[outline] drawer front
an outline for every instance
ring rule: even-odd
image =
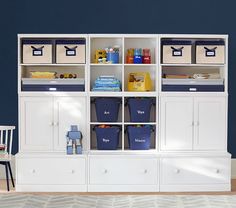
[[[197,185],[206,184],[220,184],[229,183],[230,177],[230,159],[226,158],[176,158],[178,159],[172,158],[165,158],[161,160],[160,164],[161,172],[161,184],[166,185],[177,185],[181,184],[186,185],[192,184],[190,185],[199,184]]]
[[[132,184],[140,185],[145,184],[145,185],[154,184],[158,184],[158,159],[141,159],[121,158],[123,159],[117,158],[111,158],[107,159],[103,158],[90,158],[90,184],[98,184],[96,185],[102,184],[106,185],[113,184],[123,185]]]
[[[22,158],[17,160],[17,176],[18,184],[57,184],[61,185],[86,184],[86,160],[83,158],[53,158]]]

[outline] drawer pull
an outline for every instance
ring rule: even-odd
[[[30,172],[34,174],[36,172],[35,169],[32,169]]]
[[[180,171],[179,169],[175,169],[174,171],[177,175],[178,173],[179,175]]]
[[[219,171],[221,170],[217,169],[216,168],[215,173],[219,174],[221,172]]]
[[[105,168],[103,171],[104,174],[107,174],[108,172],[107,168],[106,170]]]

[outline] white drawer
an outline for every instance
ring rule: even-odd
[[[124,158],[111,158],[109,155],[109,159],[103,158],[90,158],[90,184],[103,185],[115,184],[122,185],[126,185],[130,184],[141,185],[146,184],[144,185],[158,184],[158,159],[149,159],[151,158],[146,159]]]
[[[160,183],[164,185],[186,185],[217,184],[222,184],[229,183],[230,177],[230,159],[226,158],[194,158],[191,157],[187,158],[165,158],[161,159],[160,163],[161,173],[161,178]]]
[[[61,185],[86,184],[86,162],[85,158],[22,158],[17,160],[17,184],[44,184],[51,185],[56,184]]]

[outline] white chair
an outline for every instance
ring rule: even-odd
[[[13,135],[13,131],[15,128],[15,126],[0,126],[0,165],[4,165],[5,167],[6,177],[7,185],[7,189],[9,192],[9,177],[8,170],[9,170],[13,187],[15,186],[14,183],[11,167],[10,163],[12,154],[12,147]]]

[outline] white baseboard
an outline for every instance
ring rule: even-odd
[[[232,179],[236,179],[236,158],[234,159],[232,159],[231,162],[232,166],[231,164],[231,177]],[[5,168],[2,164],[0,167],[0,179],[5,179]],[[13,157],[11,162],[11,166],[13,174],[14,179],[15,177],[15,157]]]

